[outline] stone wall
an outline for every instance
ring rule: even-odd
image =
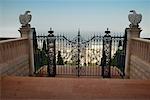
[[[29,46],[28,39],[26,38],[21,38],[17,39],[13,39],[0,41],[0,75],[2,76],[6,75],[13,76],[11,75],[16,76],[28,76],[29,74]]]
[[[130,64],[130,78],[133,79],[150,79],[150,40],[148,40],[137,38],[135,38],[131,40],[131,48],[130,61],[129,66]]]

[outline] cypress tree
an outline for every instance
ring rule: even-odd
[[[44,39],[43,44],[42,52],[43,51],[47,52],[46,51],[46,41]]]
[[[58,51],[57,61],[57,65],[64,65],[64,62],[62,57],[61,56],[61,51]]]

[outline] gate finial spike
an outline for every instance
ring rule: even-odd
[[[80,32],[80,28],[78,28],[78,32]]]
[[[109,29],[110,28],[107,28],[107,32]]]
[[[107,34],[111,33],[110,32],[107,27],[107,30],[104,32]]]
[[[80,28],[78,28],[78,35],[80,35]]]
[[[49,29],[48,33],[53,34],[54,32],[52,29],[52,27],[50,27],[50,31]]]

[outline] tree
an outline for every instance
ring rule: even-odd
[[[124,68],[125,64],[124,66],[125,60],[125,56],[123,50],[120,50],[118,49],[111,60],[111,65],[114,66],[118,67],[123,73]]]
[[[64,65],[64,62],[62,57],[61,56],[61,51],[58,51],[57,62],[58,65]]]
[[[43,47],[41,52],[40,50],[41,53],[42,65],[45,65],[49,63],[47,61],[48,59],[46,55],[46,41],[44,39],[43,43]]]
[[[48,64],[48,56],[47,58],[46,53],[43,49],[42,51],[40,51],[42,62],[41,62],[43,67],[43,65],[46,65]]]
[[[106,58],[105,51],[103,51],[102,58],[101,57],[101,62],[100,66],[106,66]]]
[[[46,51],[46,41],[44,39],[43,44],[42,52],[43,51],[47,52]]]
[[[31,28],[33,29],[33,48],[35,53],[38,48],[38,45],[36,36],[36,32],[35,28]]]

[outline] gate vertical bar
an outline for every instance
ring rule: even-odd
[[[78,32],[78,65],[77,72],[79,78],[80,76],[80,29]]]
[[[53,33],[55,32],[51,30],[53,29],[51,27],[49,32],[48,30],[48,32],[49,34],[47,38],[47,43],[48,53],[47,51],[48,55],[48,65],[47,69],[48,73],[48,76],[53,77],[55,77],[56,73],[56,56],[55,58],[56,53],[55,48],[56,50],[55,45],[56,39]]]

